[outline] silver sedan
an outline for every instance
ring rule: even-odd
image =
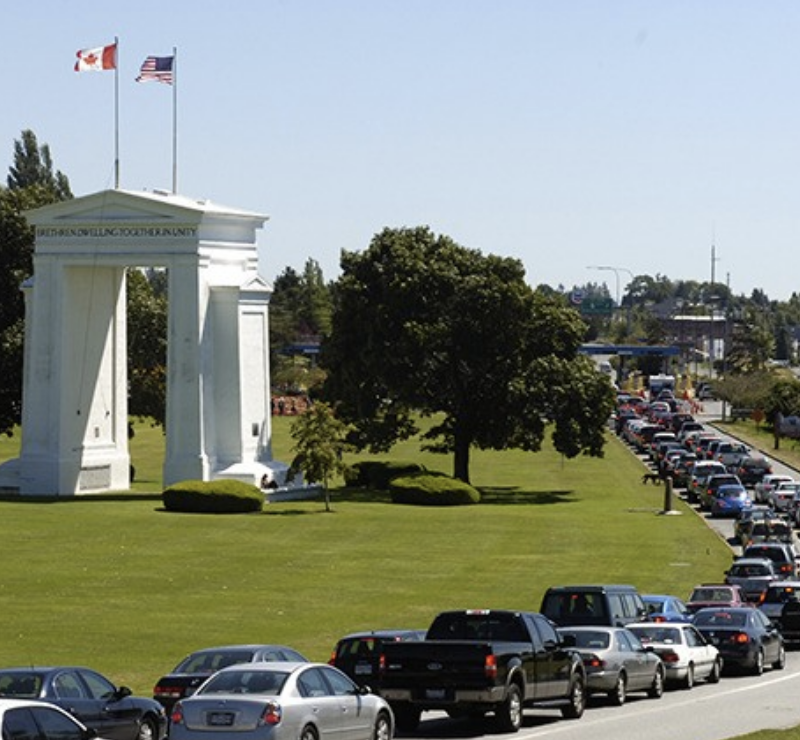
[[[622,705],[626,700],[628,694],[637,691],[645,692],[652,698],[659,698],[663,695],[665,680],[665,668],[660,657],[652,650],[644,647],[637,636],[626,628],[589,626],[572,626],[559,628],[559,633],[580,652],[587,673],[587,688],[590,693],[606,693],[613,704]]]
[[[359,688],[350,678],[332,666],[316,663],[271,662],[234,665],[219,671],[202,684],[194,695],[177,702],[171,713],[170,740],[321,740],[328,736],[344,740],[391,740],[394,728],[394,718],[387,702],[367,689]]]

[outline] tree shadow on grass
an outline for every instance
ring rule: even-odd
[[[571,503],[577,501],[576,494],[574,490],[527,490],[514,487],[494,487],[488,486],[479,488],[481,495],[481,505],[543,505],[563,503]],[[332,492],[331,499],[334,504],[338,502],[373,503],[392,504],[390,492],[360,488],[344,488]]]
[[[578,499],[574,490],[526,490],[515,487],[483,487],[479,488],[481,495],[481,505],[548,505],[566,503],[575,503]]]

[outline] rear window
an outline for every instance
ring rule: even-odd
[[[210,674],[228,666],[243,663],[252,662],[254,654],[251,650],[226,650],[193,654],[189,656],[175,668],[174,673],[205,673]]]
[[[800,594],[796,588],[791,586],[772,586],[768,588],[764,598],[764,603],[782,603],[798,601]]]
[[[562,636],[572,636],[575,641],[575,647],[581,649],[607,649],[609,646],[610,637],[608,633],[603,631],[598,631],[570,630],[561,628],[559,631]]]
[[[731,589],[723,588],[702,587],[694,590],[691,595],[690,601],[709,602],[729,602],[733,600],[733,593]]]
[[[694,621],[695,626],[741,627],[746,626],[747,616],[745,612],[709,611],[705,613],[701,611],[695,616]]]
[[[507,641],[525,642],[529,639],[523,626],[514,614],[505,614],[476,612],[459,614],[443,614],[435,619],[428,632],[427,639],[434,640]]]
[[[337,655],[338,658],[354,657],[369,657],[375,654],[380,648],[380,644],[378,640],[373,637],[351,639],[343,640],[338,644]]]
[[[639,637],[640,641],[644,644],[654,643],[671,644],[681,644],[680,633],[678,629],[653,625],[655,626],[636,626],[630,630]]]
[[[582,591],[568,592],[561,591],[546,594],[542,608],[542,612],[555,622],[568,621],[573,623],[588,619],[594,621],[606,620],[608,615],[603,594],[596,592],[586,592]]]

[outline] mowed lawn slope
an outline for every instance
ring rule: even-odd
[[[430,508],[391,505],[385,496],[335,490],[331,514],[318,502],[272,504],[261,514],[226,516],[173,514],[161,510],[159,477],[163,442],[160,431],[138,426],[133,450],[139,481],[135,495],[78,498],[56,502],[0,501],[0,597],[3,619],[1,665],[79,663],[93,667],[147,695],[156,679],[192,650],[221,643],[285,642],[317,660],[326,660],[338,636],[362,628],[426,627],[439,609],[492,607],[536,610],[546,586],[561,582],[627,582],[649,592],[669,592],[685,597],[696,582],[719,579],[732,558],[726,544],[677,499],[678,516],[662,516],[663,487],[641,484],[642,464],[611,435],[605,459],[563,459],[549,447],[539,454],[477,452],[472,459],[472,482],[484,491],[484,503],[472,507]],[[419,454],[417,444],[407,443],[393,452],[392,458],[420,461],[449,472],[451,458]],[[275,419],[275,458],[290,459],[289,418]],[[0,461],[15,453],[13,441],[0,447]]]

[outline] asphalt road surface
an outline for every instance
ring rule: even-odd
[[[556,710],[526,710],[522,729],[516,734],[498,733],[490,715],[481,721],[465,719],[451,720],[441,713],[426,713],[417,731],[412,734],[398,733],[400,737],[436,740],[453,740],[483,736],[519,740],[547,737],[557,740],[698,740],[723,740],[762,729],[783,729],[800,725],[800,652],[789,652],[785,670],[768,670],[761,676],[725,675],[717,685],[697,683],[692,690],[675,689],[667,690],[661,699],[650,699],[634,693],[622,707],[609,706],[603,698],[592,699],[581,720],[564,720]]]

